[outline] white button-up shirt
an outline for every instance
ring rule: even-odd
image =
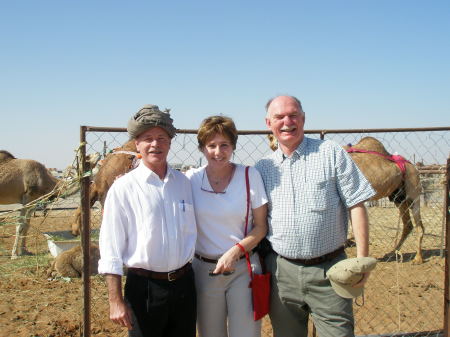
[[[168,167],[166,177],[162,180],[141,162],[136,169],[116,180],[109,190],[105,201],[103,218],[100,233],[100,249],[101,257],[98,267],[99,273],[106,273],[123,275],[123,266],[145,269],[160,272],[168,272],[182,267],[193,258],[197,234],[191,187],[188,179],[181,173]]]

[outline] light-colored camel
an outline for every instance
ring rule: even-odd
[[[82,276],[83,270],[83,257],[81,244],[70,249],[59,254],[52,262],[50,267],[47,271],[47,277],[63,277],[78,278]],[[98,273],[98,263],[100,256],[99,247],[95,244],[90,243],[90,275],[94,275]]]
[[[32,202],[43,197],[47,202],[59,196],[69,196],[77,192],[79,184],[67,184],[67,181],[55,178],[47,169],[44,165],[36,161],[28,159],[16,159],[9,151],[0,150],[0,204],[22,204],[23,206],[20,211],[20,218],[19,223],[16,227],[16,234],[11,256],[13,259],[25,253],[26,237],[29,227],[30,217],[33,211],[39,204]]]
[[[70,182],[75,182],[79,177],[77,165],[78,154],[75,161],[73,165],[68,165],[61,175],[63,180],[66,181],[68,186],[70,185],[70,189],[65,192],[64,197],[72,195],[78,192],[80,186],[78,183],[74,184],[70,184]],[[86,155],[86,160],[88,168],[91,172],[91,180],[99,170],[97,163],[98,164],[101,158],[101,153],[97,152]],[[35,216],[37,211],[42,211],[44,216],[47,216],[48,210],[47,203],[37,204],[33,211],[33,216]]]
[[[370,200],[376,200],[386,197],[393,201],[398,209],[403,225],[402,233],[399,240],[392,251],[387,255],[393,255],[395,251],[399,250],[408,236],[412,231],[414,227],[411,218],[411,214],[414,219],[416,227],[417,241],[417,252],[413,262],[416,263],[423,263],[422,243],[424,232],[424,228],[421,217],[420,206],[420,195],[422,191],[419,172],[415,166],[409,162],[405,162],[405,172],[402,172],[398,165],[385,157],[371,153],[362,153],[354,152],[349,154],[376,191],[376,195]],[[380,141],[372,137],[364,137],[356,144],[351,147],[355,149],[376,152],[388,157],[391,156]],[[343,147],[348,150],[348,146]]]
[[[403,226],[402,234],[394,249],[385,256],[393,255],[395,251],[399,250],[408,236],[412,232],[413,226],[410,214],[411,213],[416,225],[417,239],[417,252],[413,262],[418,263],[423,263],[422,246],[422,241],[424,233],[424,227],[421,219],[420,208],[420,195],[422,190],[418,171],[414,165],[408,162],[405,163],[405,173],[402,172],[396,163],[382,156],[371,153],[349,153],[352,158],[369,181],[377,194],[370,200],[377,200],[387,196],[398,207]],[[379,153],[385,156],[390,156],[381,142],[372,137],[364,137],[352,148]],[[277,148],[276,138],[272,135],[268,135],[269,145],[273,151]],[[350,146],[343,146],[347,150]]]
[[[125,174],[133,168],[133,163],[137,157],[136,148],[134,140],[130,140],[123,145],[107,155],[104,160],[103,160],[99,170],[90,186],[89,195],[89,203],[91,208],[97,200],[99,201],[103,209],[104,202],[108,191],[117,176]],[[71,227],[73,235],[79,235],[81,227],[81,209],[80,207],[75,211],[74,218],[74,222]]]
[[[98,164],[101,158],[101,154],[99,152],[95,152],[90,154],[89,153],[86,157],[86,161],[88,166],[87,170],[91,170],[91,177],[95,177],[96,172],[97,174],[99,169],[97,164]],[[77,165],[76,161],[78,160],[78,156],[77,154],[77,159],[74,164],[67,166],[62,175],[63,179],[67,179],[69,180],[74,179],[78,179],[79,173],[78,175]]]
[[[57,179],[51,175],[44,165],[34,160],[18,159],[6,151],[0,151],[0,204],[12,204],[19,203],[24,206],[20,211],[20,219],[19,223],[16,227],[16,235],[11,257],[14,258],[25,253],[25,237],[27,234],[29,226],[29,219],[34,206],[26,206],[31,202],[54,191],[58,183]]]

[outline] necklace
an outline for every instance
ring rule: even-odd
[[[229,184],[233,176],[235,168],[235,165],[232,163],[230,163],[231,167],[231,170],[229,174],[228,175],[221,178],[216,178],[212,177],[210,173],[208,173],[207,169],[206,171],[208,178],[208,180],[214,185],[220,185],[218,184],[225,182],[223,181],[227,181],[227,185]]]

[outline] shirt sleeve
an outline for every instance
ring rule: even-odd
[[[340,196],[347,208],[354,206],[369,199],[376,194],[374,190],[369,182],[347,152],[339,146],[336,146],[336,169],[337,185]]]
[[[254,209],[258,208],[268,202],[268,200],[263,182],[262,178],[260,174],[256,168],[250,166],[249,172],[250,192],[251,204],[251,208]]]
[[[114,183],[108,191],[103,210],[103,215],[99,238],[100,254],[98,269],[99,274],[114,274],[123,275],[123,252],[125,251],[127,235],[126,234],[126,230],[128,222],[122,202],[123,198],[120,198],[120,190],[116,187],[120,184]]]

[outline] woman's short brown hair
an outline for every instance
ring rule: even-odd
[[[198,149],[203,150],[205,146],[207,141],[213,137],[214,135],[219,134],[226,136],[232,144],[234,150],[236,147],[238,136],[237,130],[234,123],[232,119],[228,117],[219,115],[221,116],[210,116],[203,120],[198,130],[197,136],[198,144]]]

